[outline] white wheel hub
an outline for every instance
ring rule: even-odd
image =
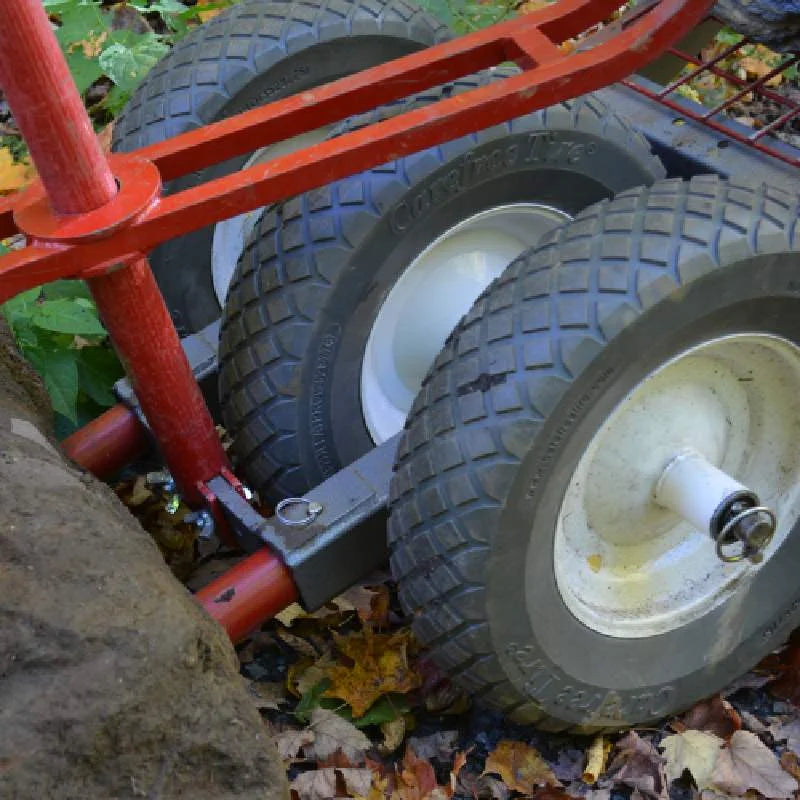
[[[417,256],[399,278],[380,307],[366,346],[361,375],[361,399],[365,423],[375,443],[380,444],[401,430],[424,377],[451,331],[481,293],[522,251],[536,243],[544,233],[572,218],[563,212],[544,205],[522,203],[498,207],[478,213],[446,231]]]
[[[259,208],[220,222],[215,226],[212,242],[211,264],[213,285],[220,307],[224,308],[226,297],[239,259],[244,249],[245,244],[264,209]],[[325,140],[334,126],[330,125],[276,143],[254,152],[241,168],[243,170],[258,164],[262,164],[279,157],[319,143]]]
[[[778,522],[775,535],[764,551],[762,565],[774,554],[788,534],[800,510],[800,348],[785,339],[763,334],[738,334],[715,339],[681,354],[647,376],[616,408],[591,441],[580,460],[565,493],[555,529],[554,572],[561,597],[574,616],[588,627],[607,635],[626,638],[652,636],[686,625],[730,598],[744,584],[747,573],[760,567],[749,562],[726,563],[718,559],[711,536],[656,501],[655,493],[671,465],[688,453],[708,462],[707,475],[716,468],[757,493],[762,503],[775,510]],[[671,507],[697,507],[688,499],[671,498]]]

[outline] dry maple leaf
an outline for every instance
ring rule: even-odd
[[[775,754],[765,746],[757,736],[747,731],[738,730],[734,733],[728,746],[721,751],[717,759],[712,778],[713,785],[724,791],[739,795],[743,794],[749,789],[754,789],[772,800],[788,800],[798,788],[798,782],[783,770]]]
[[[298,775],[290,784],[290,789],[298,795],[300,800],[331,800],[335,797],[340,797],[342,789],[352,796],[366,796],[372,784],[373,773],[369,769],[335,768],[330,767],[324,769],[305,772]]]
[[[409,664],[407,650],[411,635],[409,630],[402,630],[392,634],[378,634],[367,629],[347,636],[334,635],[337,649],[352,665],[335,664],[325,669],[331,684],[325,695],[338,698],[349,704],[354,717],[361,717],[383,695],[389,693],[405,693],[420,686],[421,678]]]
[[[735,731],[741,729],[742,725],[740,716],[730,704],[719,696],[715,696],[709,700],[699,702],[686,713],[681,721],[688,729],[693,729],[711,733],[725,740],[729,740]]]
[[[680,777],[685,769],[689,770],[699,791],[711,785],[711,776],[720,750],[725,741],[714,734],[698,730],[689,729],[684,732],[665,737],[661,743],[666,759],[665,769],[667,778],[670,782]]]
[[[398,768],[396,793],[401,800],[427,800],[438,787],[434,770],[432,766],[428,760],[419,758],[414,752],[412,747],[407,746],[402,763]]]
[[[652,798],[665,798],[667,783],[663,765],[664,760],[650,743],[638,736],[635,731],[629,731],[627,735],[617,743],[618,752],[608,770],[609,777],[633,788]]]
[[[557,786],[561,785],[538,751],[524,742],[506,740],[502,740],[486,759],[485,768],[482,774],[493,773],[499,774],[509,787],[529,796],[536,786]]]
[[[332,755],[339,749],[351,763],[359,763],[363,761],[365,751],[371,747],[371,742],[363,732],[359,730],[352,724],[332,711],[322,708],[315,708],[312,713],[310,727],[314,734],[313,747],[313,755],[320,759],[325,759]]]
[[[0,195],[8,194],[22,188],[35,177],[35,172],[29,162],[18,163],[14,161],[11,151],[5,147],[0,147]]]

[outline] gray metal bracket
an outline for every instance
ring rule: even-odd
[[[291,571],[303,606],[309,610],[316,609],[386,561],[388,557],[385,523],[392,469],[399,439],[399,434],[369,452],[322,483],[297,500],[298,518],[302,523],[290,518],[288,510],[280,516],[263,517],[220,475],[206,484],[224,509],[237,534],[244,540],[254,537],[269,545]],[[308,507],[316,508],[320,506],[318,513],[308,514]]]

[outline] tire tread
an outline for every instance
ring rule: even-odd
[[[466,687],[491,686],[484,697],[516,719],[559,729],[575,727],[547,715],[502,676],[495,681],[494,654],[486,611],[477,612],[470,594],[481,587],[490,547],[478,530],[494,531],[520,461],[535,439],[538,429],[568,386],[590,364],[597,352],[646,310],[662,302],[683,286],[726,264],[761,253],[784,252],[797,247],[798,198],[773,187],[726,182],[714,176],[700,176],[688,182],[669,180],[625,192],[582,211],[572,222],[546,235],[540,245],[524,253],[487,289],[453,332],[428,375],[411,411],[400,445],[391,489],[389,531],[392,572],[399,583],[401,605],[412,618],[416,635]],[[425,475],[418,464],[437,459],[437,452],[445,446],[460,453],[450,470]],[[454,502],[447,485],[453,475],[470,482],[476,496],[467,503]],[[446,408],[457,422],[445,441],[433,435],[433,424]],[[462,375],[477,375],[499,375],[504,381],[493,386],[464,384]],[[441,587],[437,571],[443,564],[462,588]],[[517,386],[516,403],[511,408],[500,390]],[[442,500],[433,513],[425,499],[433,493]],[[461,347],[466,340],[478,342],[477,351]],[[491,682],[477,667],[490,664]]]

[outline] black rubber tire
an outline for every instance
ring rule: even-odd
[[[130,151],[252,108],[336,79],[440,42],[450,36],[446,27],[412,3],[399,0],[243,0],[190,33],[149,73],[115,123],[113,148],[119,151]],[[178,330],[183,334],[197,331],[220,316],[221,310],[212,284],[211,265],[212,226],[165,243],[151,254],[150,262]],[[243,156],[167,183],[166,193],[179,191],[239,169],[248,157]]]
[[[795,0],[717,0],[713,14],[734,30],[779,51],[796,50],[800,45],[800,3]]]
[[[401,604],[412,617],[414,631],[440,665],[482,701],[518,719],[555,729],[620,727],[656,720],[724,687],[778,645],[800,621],[800,584],[795,580],[800,538],[797,527],[756,575],[747,600],[734,613],[728,602],[682,628],[650,638],[624,639],[601,635],[580,624],[564,605],[553,578],[553,530],[562,498],[580,454],[619,401],[653,370],[687,348],[730,332],[772,332],[800,343],[799,198],[774,188],[739,186],[704,176],[687,183],[669,179],[590,207],[510,265],[454,331],[423,384],[401,439],[391,491],[390,539],[392,572],[399,583]],[[535,546],[532,578],[525,579],[526,560]],[[538,613],[526,614],[523,596]]]
[[[366,342],[381,303],[411,260],[447,229],[483,209],[520,200],[545,203],[573,214],[614,192],[663,177],[663,166],[650,152],[648,144],[595,95],[542,111],[348,178],[265,212],[238,266],[229,294],[221,333],[220,390],[225,424],[234,441],[232,452],[244,477],[265,496],[273,499],[302,493],[373,447],[362,413],[359,376]],[[457,92],[492,78],[481,75],[442,90]],[[468,164],[493,164],[478,178],[476,166],[465,180],[460,171]],[[417,217],[399,214],[412,206],[424,209]],[[541,146],[547,152],[532,159],[529,148]]]

